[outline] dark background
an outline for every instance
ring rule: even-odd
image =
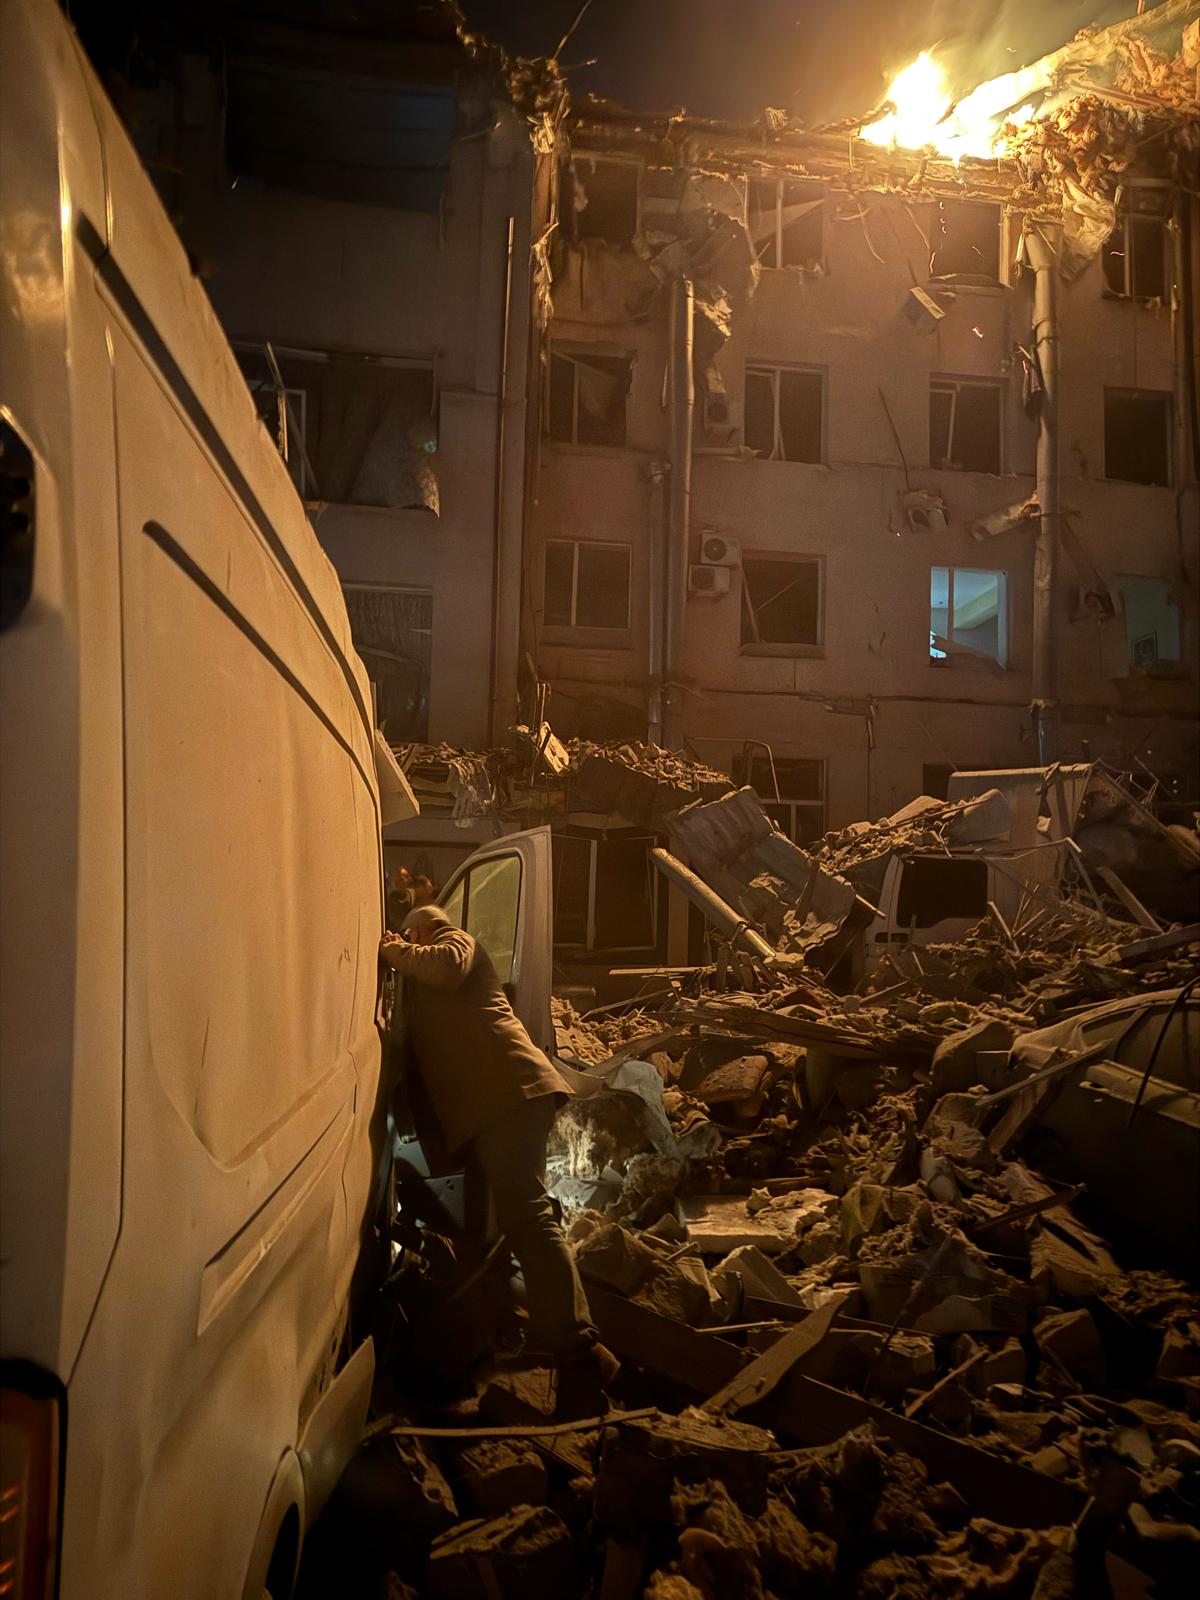
[[[612,97],[640,110],[685,109],[699,115],[742,120],[756,117],[766,105],[781,107],[813,125],[870,108],[879,102],[893,74],[921,50],[939,45],[938,57],[957,75],[956,92],[1035,59],[1064,43],[1083,25],[1110,23],[1135,12],[1137,0],[911,0],[594,0],[561,57],[573,89]],[[469,19],[515,53],[551,54],[580,9],[581,0],[459,0]]]

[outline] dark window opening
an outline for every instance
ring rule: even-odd
[[[1001,468],[1001,389],[997,384],[935,378],[929,386],[930,467],[999,474]]]
[[[613,832],[602,836],[585,832],[556,831],[552,837],[554,901],[554,941],[557,946],[590,951],[629,951],[654,949],[657,936],[656,874],[649,853],[656,842],[655,837],[638,833]]]
[[[897,926],[901,928],[926,928],[950,918],[979,918],[987,913],[988,887],[988,870],[986,862],[948,858],[917,858],[905,861],[901,879],[896,914]]]
[[[763,268],[808,267],[821,264],[824,254],[824,195],[819,187],[783,179],[751,180],[748,193],[748,222],[755,259]]]
[[[556,350],[551,354],[550,363],[546,431],[551,439],[562,442],[590,445],[623,446],[626,441],[626,398],[630,387],[632,364],[630,357],[575,354]]]
[[[440,510],[435,463],[438,441],[431,367],[402,367],[376,360],[275,351],[278,376],[264,347],[235,352],[259,413],[274,437],[300,493],[306,499],[398,509]]]
[[[1161,216],[1126,212],[1120,216],[1114,229],[1102,249],[1102,265],[1106,290],[1112,296],[1141,300],[1165,299],[1167,280],[1166,230]]]
[[[431,594],[365,585],[344,585],[343,590],[354,645],[363,662],[374,689],[377,724],[392,745],[426,741],[428,734],[432,622],[432,598]]]
[[[339,72],[316,60],[293,66],[274,61],[234,57],[228,64],[226,79],[226,124],[227,156],[232,173],[253,176],[266,184],[326,198],[428,212],[438,211],[448,176],[455,115],[454,88],[428,85],[407,85]]]
[[[956,276],[980,276],[998,281],[1000,270],[1000,211],[997,205],[941,201],[933,205],[930,232],[931,277]]]
[[[923,764],[921,794],[944,800],[947,798],[949,781],[957,769],[953,766],[942,764]]]
[[[750,651],[759,646],[819,646],[821,642],[821,564],[818,560],[760,556],[744,558],[742,571],[741,648]]]
[[[802,846],[818,840],[825,833],[825,760],[774,756],[773,763],[764,755],[753,755],[749,762],[742,765],[742,781],[752,786],[762,802],[764,810],[778,829],[795,843]]]
[[[621,630],[629,627],[631,548],[627,545],[551,540],[546,545],[544,575],[544,624],[552,626]]]
[[[572,202],[574,206],[576,236],[581,239],[597,239],[618,245],[630,244],[637,232],[639,167],[632,163],[592,159],[576,156],[573,162]]]
[[[1170,486],[1170,394],[1163,392],[1105,388],[1104,396],[1105,475],[1108,479],[1148,485]]]
[[[768,459],[812,463],[819,463],[823,458],[823,373],[808,370],[748,365],[745,374],[744,441],[747,448]]]

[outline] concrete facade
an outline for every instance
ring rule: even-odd
[[[1001,247],[997,280],[944,279],[954,292],[935,328],[918,328],[905,314],[913,285],[931,290],[927,240],[937,201],[920,204],[894,193],[850,193],[831,180],[817,186],[825,224],[820,269],[762,268],[752,291],[732,308],[730,335],[714,360],[736,423],[718,442],[705,423],[699,360],[692,468],[690,561],[699,561],[701,536],[713,531],[754,554],[814,557],[822,567],[820,642],[752,654],[741,644],[743,566],[731,568],[729,593],[687,599],[685,741],[698,758],[737,775],[745,740],[767,741],[777,757],[822,761],[826,825],[886,814],[922,790],[925,767],[1010,767],[1037,763],[1030,712],[1034,523],[978,541],[969,533],[973,521],[1033,495],[1037,425],[1023,410],[1019,345],[1031,346],[1032,273],[1017,269],[1021,219],[988,202]],[[1061,759],[1103,758],[1123,767],[1139,759],[1195,799],[1197,510],[1178,308],[1108,297],[1099,258],[1072,282],[1059,284],[1061,504],[1070,521],[1060,554],[1055,616]],[[560,733],[584,725],[596,704],[618,702],[644,731],[655,678],[650,621],[650,567],[660,526],[668,451],[668,290],[646,266],[647,247],[584,239],[561,247],[548,347],[623,353],[632,358],[624,446],[560,443],[542,435],[527,560],[534,600],[529,645],[554,692],[552,715]],[[823,375],[823,439],[817,464],[749,456],[737,428],[748,362],[816,370]],[[631,546],[630,626],[609,632],[549,625],[542,602],[546,544],[552,539]],[[1004,573],[1004,664],[964,654],[934,665],[930,649],[931,568]],[[988,380],[1001,390],[1000,473],[930,467],[930,380],[938,376]],[[1105,479],[1105,388],[1169,393],[1171,488]],[[1079,592],[1094,566],[1114,595],[1126,577],[1163,580],[1178,611],[1179,658],[1135,666],[1120,601],[1109,619],[1081,615]],[[945,528],[912,532],[898,509],[905,488],[932,490],[945,505]],[[1187,291],[1175,263],[1178,229],[1164,230],[1174,306]],[[607,148],[604,126],[591,122],[576,147],[591,156]],[[611,145],[631,160],[627,129]]]
[[[355,38],[330,7],[320,34],[284,24],[245,38],[232,23],[227,57],[182,53],[174,77],[141,99],[137,138],[232,343],[239,352],[261,352],[266,343],[311,367],[313,358],[412,375],[428,371],[433,397],[433,432],[426,465],[436,474],[440,510],[331,502],[304,480],[311,519],[348,592],[430,597],[413,611],[427,698],[411,727],[389,729],[394,741],[417,738],[482,748],[511,723],[516,711],[516,657],[529,336],[529,231],[532,158],[526,133],[506,98],[495,98],[447,23],[436,40],[408,38],[401,6],[392,37]],[[443,173],[420,173],[420,209],[382,195],[367,200],[311,191],[299,160],[274,183],[240,171],[229,133],[228,63],[248,60],[265,84],[276,71],[310,80],[327,70],[335,107],[327,138],[335,148],[374,97],[393,108],[407,92],[442,94],[453,124]],[[336,191],[337,179],[321,167],[321,186]]]

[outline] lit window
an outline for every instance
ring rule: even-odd
[[[744,441],[747,448],[768,459],[775,460],[816,463],[823,459],[824,376],[820,371],[748,364],[745,376]]]
[[[824,194],[819,186],[783,179],[750,180],[748,188],[748,221],[752,247],[758,264],[764,268],[813,267],[821,264],[824,254]]]
[[[632,364],[630,357],[567,352],[556,349],[551,353],[546,427],[549,437],[556,441],[588,445],[623,446],[626,439],[626,400],[630,384]]]
[[[1002,666],[1007,665],[1007,626],[1006,575],[1002,572],[934,566],[931,570],[930,658],[932,664],[942,665],[957,657],[990,660]]]
[[[629,626],[631,546],[627,545],[551,540],[546,544],[544,576],[544,623],[548,626],[622,630]]]
[[[1170,440],[1171,396],[1166,392],[1105,388],[1104,395],[1105,478],[1146,485],[1170,486]]]
[[[930,384],[929,415],[931,467],[998,474],[1001,469],[1001,387],[993,382],[935,377]]]
[[[1169,586],[1164,580],[1132,576],[1119,578],[1116,585],[1123,602],[1130,661],[1136,666],[1149,668],[1160,662],[1175,663],[1181,659],[1179,610],[1172,599]]]
[[[742,565],[741,649],[745,653],[786,653],[797,648],[810,649],[822,645],[822,562],[817,558],[782,555],[745,555]]]

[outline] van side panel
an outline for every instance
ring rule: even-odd
[[[105,227],[106,204],[98,130],[74,45],[55,8],[28,0],[6,0],[0,11],[0,408],[35,456],[36,536],[33,595],[0,647],[0,1356],[25,1359],[68,1379],[104,1278],[120,1222],[123,944],[123,836],[120,607],[110,370],[103,312],[95,298],[90,263],[74,242],[75,219],[90,213]]]
[[[64,1555],[65,1592],[95,1595],[237,1593],[280,1451],[298,1435],[300,1396],[331,1347],[344,1306],[366,1187],[347,1193],[345,1163],[362,1133],[353,1040],[366,1004],[358,981],[364,880],[355,791],[372,794],[347,733],[356,715],[342,672],[314,643],[311,620],[213,459],[207,440],[119,305],[111,306],[125,649],[127,832],[126,1122],[123,1231],[71,1389]]]

